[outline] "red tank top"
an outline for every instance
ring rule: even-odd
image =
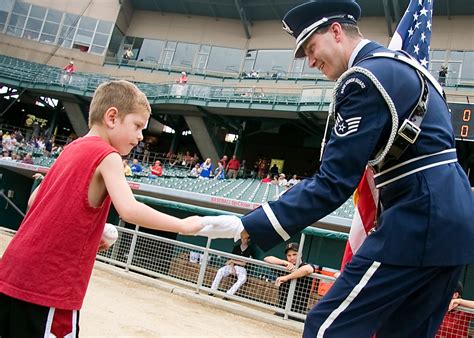
[[[67,146],[51,168],[40,186],[34,203],[26,215],[17,233],[13,238],[0,261],[0,292],[17,299],[44,306],[70,310],[80,309],[88,286],[100,240],[111,202],[108,194],[101,207],[93,208],[88,203],[88,188],[93,175],[97,167],[106,156],[117,150],[98,137],[92,136],[78,139]]]

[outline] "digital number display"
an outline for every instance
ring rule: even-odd
[[[452,118],[452,123],[456,139],[465,140],[474,140],[474,104],[458,104],[450,103],[449,106],[451,110]]]

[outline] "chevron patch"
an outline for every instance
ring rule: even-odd
[[[334,131],[337,136],[342,137],[355,133],[358,131],[359,126],[361,119],[361,117],[355,117],[347,119],[343,119],[339,113],[337,115],[336,122],[334,127]]]

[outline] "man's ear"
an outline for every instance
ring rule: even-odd
[[[340,42],[341,40],[342,30],[343,32],[341,24],[338,22],[333,22],[335,23],[331,24],[330,29],[337,42]]]
[[[106,126],[113,129],[118,121],[118,111],[116,107],[111,107],[106,110],[106,111],[103,118],[103,121]]]

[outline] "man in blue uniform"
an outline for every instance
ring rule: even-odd
[[[328,79],[337,80],[331,111],[336,122],[324,151],[319,173],[288,190],[278,201],[267,203],[239,219],[234,216],[221,216],[204,220],[211,226],[240,229],[265,251],[332,212],[351,196],[358,184],[367,165],[376,172],[375,180],[380,196],[379,214],[375,228],[367,238],[328,293],[307,315],[304,337],[391,337],[433,337],[443,317],[463,266],[474,261],[474,213],[472,193],[465,173],[457,162],[454,137],[448,107],[443,97],[441,87],[417,62],[400,52],[393,52],[362,37],[357,26],[360,8],[354,0],[316,0],[293,8],[283,19],[283,28],[296,39],[295,57],[307,57],[310,66],[319,69]]]

